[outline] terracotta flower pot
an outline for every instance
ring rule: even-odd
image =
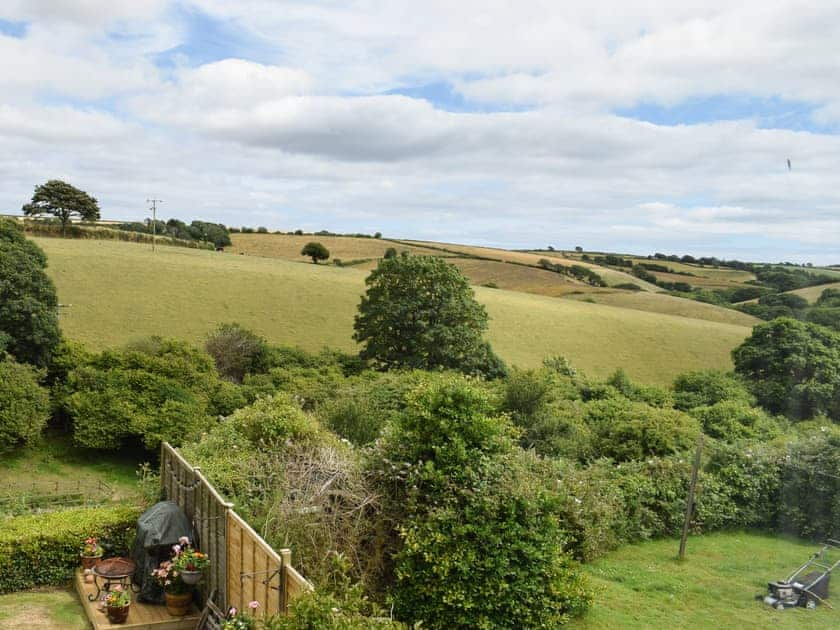
[[[201,579],[202,575],[202,571],[187,571],[185,570],[180,573],[181,578],[185,584],[194,585],[198,583]]]
[[[178,617],[184,616],[189,612],[192,601],[192,592],[181,594],[175,594],[165,593],[165,601],[167,610],[170,615]]]
[[[92,569],[101,561],[102,557],[101,555],[95,556],[87,556],[81,555],[82,565],[84,569]]]
[[[121,624],[126,622],[129,612],[130,604],[120,607],[106,606],[106,613],[109,621],[114,624]]]

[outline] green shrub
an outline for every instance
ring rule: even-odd
[[[236,410],[246,406],[249,402],[246,392],[243,388],[233,383],[226,381],[220,381],[218,386],[211,396],[210,404],[213,415],[224,416],[228,416]]]
[[[699,422],[688,415],[676,409],[663,409],[625,399],[615,398],[590,402],[585,406],[585,419],[593,434],[593,449],[596,457],[608,457],[618,461],[640,460],[650,456],[660,456],[682,452],[693,446],[700,432]]]
[[[669,391],[653,386],[646,386],[632,383],[624,370],[619,368],[607,379],[606,384],[613,387],[623,396],[633,401],[645,403],[652,406],[659,407],[671,407],[673,404],[673,397]]]
[[[40,373],[30,366],[10,360],[3,360],[0,354],[0,453],[9,451],[22,444],[30,443],[39,437],[50,416],[50,400],[47,390],[39,385]]]
[[[384,617],[373,618],[357,610],[354,602],[348,602],[346,597],[342,598],[321,590],[304,594],[294,600],[290,607],[291,614],[274,616],[265,621],[262,630],[354,630],[389,629],[396,630],[406,628],[403,624]]]
[[[688,413],[701,422],[704,433],[712,437],[728,442],[735,442],[741,440],[760,439],[769,440],[781,434],[781,428],[778,422],[771,418],[761,409],[737,400],[728,400],[710,405],[695,407]]]
[[[278,445],[290,440],[297,442],[315,442],[326,436],[323,430],[314,418],[304,413],[288,394],[279,393],[271,397],[261,398],[249,406],[239,409],[226,421],[255,445]]]
[[[138,507],[120,506],[89,508],[75,508],[41,514],[16,517],[4,520],[0,529],[0,594],[46,585],[61,585],[70,580],[75,569],[80,566],[80,550],[85,538],[93,536],[100,538],[109,555],[126,555],[136,528],[136,521],[141,511]]]
[[[116,449],[128,438],[135,436],[142,438],[144,445],[151,450],[157,449],[161,441],[168,441],[175,445],[198,435],[209,422],[214,411],[211,402],[220,382],[211,358],[206,354],[184,342],[153,337],[134,344],[123,350],[107,350],[70,372],[63,388],[62,407],[72,420],[74,441],[79,446],[102,449]]]
[[[264,338],[234,322],[221,325],[209,335],[205,343],[205,349],[213,359],[220,375],[240,384],[246,374],[263,372],[267,369],[268,353],[268,345]]]
[[[733,374],[717,370],[706,370],[681,374],[674,380],[674,407],[686,411],[695,407],[713,405],[725,401],[738,401],[750,405],[755,404],[755,400],[742,381]]]

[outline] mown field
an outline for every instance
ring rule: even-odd
[[[430,254],[444,256],[448,254],[410,245],[399,245],[386,240],[369,238],[307,235],[262,234],[256,233],[251,234],[233,233],[231,237],[232,245],[227,250],[233,253],[277,258],[307,262],[308,258],[300,255],[301,249],[308,243],[314,241],[322,243],[330,252],[330,260],[337,258],[346,261],[369,258],[381,258],[389,247],[394,247],[399,251],[406,250],[413,254]]]
[[[813,303],[819,298],[825,289],[833,289],[837,290],[840,289],[840,282],[835,283],[820,285],[794,290],[789,292],[800,296],[806,299],[808,302]]]
[[[314,351],[326,346],[352,351],[357,348],[352,339],[353,318],[364,287],[365,271],[324,265],[301,264],[270,258],[163,247],[154,253],[146,246],[119,242],[36,239],[49,255],[49,273],[56,283],[62,306],[60,320],[65,334],[94,348],[118,345],[151,333],[200,341],[220,323],[235,321],[262,334],[272,342],[290,344]],[[486,305],[491,317],[489,338],[500,355],[509,363],[525,367],[538,366],[547,355],[564,354],[579,368],[596,376],[604,376],[620,366],[639,381],[668,384],[679,372],[710,367],[730,368],[730,350],[750,334],[751,327],[494,289],[476,287],[477,298]]]
[[[593,301],[596,303],[624,308],[705,320],[722,323],[746,326],[754,326],[762,322],[759,319],[739,311],[661,293],[616,291],[608,292],[590,293],[566,296],[570,299]]]
[[[819,629],[840,627],[840,612],[821,605],[817,610],[789,609],[779,612],[754,599],[755,594],[766,593],[767,581],[785,578],[808,559],[818,548],[815,544],[754,533],[718,533],[689,538],[686,561],[677,561],[678,540],[665,539],[624,547],[584,567],[597,591],[596,603],[584,619],[570,624],[573,628],[607,630],[634,628],[784,628]],[[830,595],[836,594],[838,586],[832,583]]]

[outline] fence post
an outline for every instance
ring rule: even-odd
[[[678,556],[680,560],[684,559],[688,533],[689,529],[691,516],[693,511],[694,505],[695,490],[697,482],[701,460],[703,441],[703,434],[701,433],[698,439],[691,475],[687,498],[685,515]]]

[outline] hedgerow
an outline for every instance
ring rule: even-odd
[[[133,506],[119,505],[109,507],[79,508],[15,517],[0,521],[0,594],[45,585],[60,585],[71,579],[74,571],[80,564],[81,546],[85,538],[93,536],[99,538],[109,555],[126,555],[136,528],[136,522],[141,510]]]

